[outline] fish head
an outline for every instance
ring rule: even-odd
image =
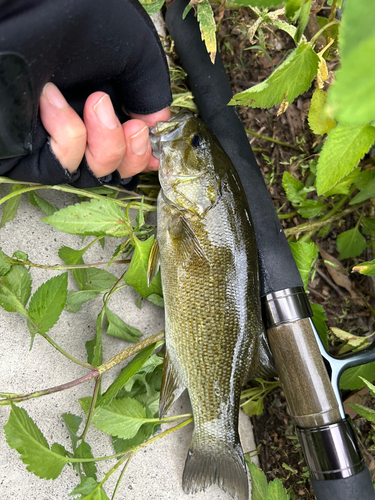
[[[217,202],[220,196],[220,177],[215,169],[214,159],[215,139],[206,125],[200,120],[196,118],[189,112],[182,112],[165,122],[159,122],[149,131],[154,155],[160,160],[159,177],[163,196],[167,202],[182,211],[188,212],[202,218]]]

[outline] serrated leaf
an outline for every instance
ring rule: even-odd
[[[375,410],[368,408],[356,403],[350,403],[349,401],[348,406],[349,406],[361,416],[365,418],[369,421],[375,424]]]
[[[290,246],[299,271],[305,288],[306,288],[313,262],[316,258],[318,254],[318,250],[316,246],[313,242],[291,242]]]
[[[70,265],[83,265],[84,263],[82,256],[88,250],[89,246],[89,245],[80,250],[75,250],[69,247],[65,246],[61,247],[58,252],[59,257],[63,260],[65,264]],[[85,284],[87,281],[86,269],[72,269],[70,271],[78,286],[81,290],[84,289]]]
[[[298,213],[303,217],[308,219],[313,218],[319,215],[325,207],[326,205],[320,200],[307,200],[300,203],[297,208]]]
[[[340,388],[345,390],[346,389],[353,390],[357,389],[361,389],[367,385],[359,377],[365,378],[367,380],[375,380],[375,362],[370,363],[364,364],[356,367],[350,368],[345,371],[340,378]]]
[[[77,436],[77,433],[80,425],[82,421],[82,418],[73,414],[69,413],[64,413],[66,414],[62,414],[62,418],[68,430],[72,443],[73,451],[75,451],[77,443],[79,439]]]
[[[91,446],[86,442],[82,441],[75,451],[74,457],[79,458],[94,458],[91,450]],[[81,465],[84,472],[87,477],[90,477],[96,480],[97,469],[94,461],[90,462],[82,462]]]
[[[102,338],[102,330],[105,313],[104,307],[99,314],[97,318],[96,325],[96,333],[94,338],[90,341],[86,341],[86,348],[88,356],[88,361],[91,365],[96,366],[100,366],[103,361]]]
[[[106,307],[106,314],[109,324],[106,334],[112,336],[126,340],[130,342],[136,342],[142,335],[141,331],[127,324],[120,318],[115,314]]]
[[[102,292],[97,290],[82,290],[78,291],[68,291],[67,298],[65,305],[65,310],[72,313],[75,313],[79,311],[83,304],[94,298]]]
[[[83,478],[82,482],[69,494],[72,496],[80,494],[82,495],[86,495],[85,497],[81,496],[81,500],[109,500],[109,499],[101,485],[91,477]]]
[[[10,259],[2,250],[0,246],[0,276],[4,275],[10,270],[11,266],[11,265],[9,261]]]
[[[250,463],[249,470],[251,477],[251,500],[264,500],[266,496],[268,487],[267,480],[265,475],[254,463]]]
[[[59,230],[70,234],[99,236],[103,235],[115,237],[124,237],[129,235],[132,231],[131,223],[119,206],[113,200],[104,198],[100,200],[93,199],[88,202],[79,203],[62,209],[51,216],[43,218],[43,221]]]
[[[367,262],[363,262],[353,267],[352,272],[356,271],[364,275],[371,276],[375,276],[375,259]]]
[[[370,393],[374,398],[375,396],[375,386],[370,382],[362,377],[360,377],[365,384],[368,388]]]
[[[0,304],[7,312],[18,312],[25,315],[25,308],[31,293],[31,277],[28,270],[23,265],[13,265],[9,271],[4,275],[0,277]]]
[[[308,117],[309,126],[314,133],[319,135],[327,133],[331,130],[336,126],[336,122],[324,112],[325,105],[326,103],[327,93],[320,89],[316,88],[312,97]]]
[[[210,55],[211,62],[214,63],[215,62],[217,46],[216,48],[216,25],[213,12],[209,0],[200,0],[196,7],[197,7],[197,17],[199,24],[202,39],[205,43],[207,51]]]
[[[266,498],[265,496],[264,500],[288,500],[291,498],[290,497],[286,490],[279,479],[275,479],[269,483]]]
[[[53,205],[33,191],[29,193],[29,202],[34,206],[41,209],[47,216],[53,215],[57,210]]]
[[[46,333],[57,321],[64,307],[67,294],[67,272],[52,278],[41,285],[31,298],[29,306],[29,315],[33,321],[37,326],[37,331],[40,333]]]
[[[3,211],[2,217],[0,223],[0,229],[8,222],[14,219],[18,209],[21,195],[12,198],[8,200],[5,204]],[[10,191],[10,195],[24,188],[25,186],[18,184],[14,184]]]
[[[297,44],[299,43],[302,37],[304,31],[307,25],[309,18],[311,2],[311,0],[303,0],[299,16],[299,19],[297,31],[295,36],[295,40]]]
[[[282,185],[288,199],[292,203],[299,203],[302,201],[306,200],[307,193],[303,192],[304,184],[289,173],[290,172],[284,171],[282,179]]]
[[[97,403],[97,406],[104,406],[109,404],[119,391],[138,370],[140,370],[149,357],[150,357],[157,345],[158,344],[153,344],[141,350],[125,367],[120,374],[116,379],[110,386],[102,396]]]
[[[321,152],[317,168],[317,178],[316,185],[319,196],[331,189],[357,166],[360,159],[367,153],[375,139],[375,128],[369,125],[362,126],[358,127],[354,126],[345,126],[340,124],[331,130]]]
[[[360,203],[370,198],[375,198],[375,178],[368,183],[368,185],[363,188],[350,202],[351,206],[353,204]]]
[[[365,239],[359,231],[357,227],[353,228],[340,234],[337,238],[337,246],[340,253],[339,259],[341,260],[358,256],[365,250],[367,244]]]
[[[113,399],[109,405],[97,408],[96,409],[92,421],[96,428],[108,434],[125,439],[130,439],[134,437],[143,424],[148,423],[145,409],[139,402],[134,399],[128,398],[122,399]]]
[[[162,295],[160,272],[157,273],[150,286],[147,286],[147,273],[149,257],[155,236],[152,236],[145,241],[142,241],[135,237],[134,238],[134,245],[135,243],[134,253],[129,267],[124,276],[124,280],[128,285],[133,287],[140,295],[147,298],[149,295],[154,294]]]
[[[353,125],[359,125],[369,123],[375,119],[375,67],[369,54],[375,53],[375,17],[373,9],[369,9],[368,0],[357,0],[353,2],[347,2],[343,14],[339,34],[340,56],[341,68],[337,71],[335,83],[330,90],[328,101],[334,115],[340,122]]]
[[[113,436],[112,440],[114,448],[116,453],[124,453],[132,448],[132,447],[137,446],[145,441],[155,432],[155,424],[144,424],[133,438],[129,439],[124,439],[114,436]]]
[[[319,60],[311,45],[307,43],[301,43],[275,71],[263,82],[235,95],[229,104],[232,105],[243,105],[253,107],[268,108],[279,104],[285,100],[290,104],[299,95],[306,91],[310,86],[312,80],[316,74]]]
[[[340,181],[331,189],[325,193],[325,197],[331,196],[337,194],[343,194],[345,195],[349,193],[349,189],[351,186],[356,180],[360,174],[360,168],[356,168],[352,171]]]
[[[56,454],[56,448],[50,450],[47,442],[42,433],[23,408],[19,408],[13,404],[8,421],[4,428],[7,442],[12,449],[16,449],[21,456],[21,460],[27,465],[27,470],[34,473],[41,478],[50,479],[54,479],[59,476],[63,468],[70,460],[62,455],[60,449]]]

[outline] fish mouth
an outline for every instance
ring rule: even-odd
[[[182,110],[176,115],[171,117],[168,121],[162,122],[158,122],[155,126],[150,128],[149,133],[152,149],[152,154],[158,159],[160,159],[163,143],[169,142],[177,139],[182,136],[183,129],[186,123],[193,116],[190,111]]]

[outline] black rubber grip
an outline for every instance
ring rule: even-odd
[[[318,500],[375,500],[375,491],[367,466],[363,470],[355,475],[343,479],[323,480],[318,480],[311,478],[311,482],[316,496]]]
[[[256,234],[259,258],[261,289],[261,296],[280,290],[303,285],[301,278],[260,171],[252,151],[242,123],[234,107],[227,105],[232,97],[232,91],[221,60],[218,53],[214,66],[211,62],[200,33],[198,24],[192,8],[186,19],[182,20],[182,14],[189,0],[175,0],[167,10],[166,21],[168,29],[173,39],[181,63],[188,76],[188,80],[202,118],[215,134],[236,168],[247,196]]]

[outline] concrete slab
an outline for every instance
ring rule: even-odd
[[[26,393],[62,384],[86,374],[85,369],[73,363],[57,352],[40,336],[36,337],[33,349],[29,350],[30,338],[24,318],[14,313],[8,313],[0,308],[0,391]],[[185,500],[189,498],[182,491],[181,478],[192,429],[191,425],[151,445],[135,456],[126,472],[116,499],[145,500]],[[10,449],[5,440],[3,428],[8,418],[9,408],[0,406],[0,489],[2,500],[67,500],[71,491],[79,482],[75,471],[67,466],[55,481],[42,480],[27,471],[17,452]],[[24,250],[33,262],[48,264],[61,263],[57,251],[63,244],[78,249],[82,248],[81,238],[60,233],[40,221],[42,213],[25,200],[21,200],[19,210],[15,220],[0,230],[0,245],[5,253],[10,254],[17,250]],[[21,405],[37,423],[49,443],[57,442],[71,450],[69,436],[61,417],[62,413],[69,412],[83,416],[77,399],[91,394],[94,384],[90,382],[70,390],[25,402]],[[58,323],[49,333],[62,347],[82,360],[86,359],[85,342],[94,336],[96,319],[100,306],[100,297],[83,306],[80,312],[74,315],[64,311]],[[110,308],[131,325],[138,328],[147,336],[158,333],[164,326],[163,310],[146,301],[140,311],[135,304],[135,293],[130,289],[125,289],[115,294]],[[92,446],[94,456],[104,456],[114,452],[108,437],[93,428],[89,430],[88,441]],[[119,241],[108,241],[104,250],[97,244],[91,248],[85,257],[86,262],[107,261]],[[104,358],[108,359],[125,348],[127,344],[120,340],[105,336],[104,343]],[[39,193],[60,208],[78,200],[74,196],[48,191]],[[194,500],[230,500],[228,496],[216,486],[190,497]],[[244,414],[241,418],[242,438],[245,451],[254,450],[250,420]],[[32,269],[33,291],[43,282],[60,272]],[[174,414],[189,412],[189,402],[186,396],[177,402],[172,410]],[[110,384],[119,371],[120,367],[108,373],[103,382],[103,390]],[[100,480],[115,460],[105,463],[98,466]],[[115,484],[116,478],[110,478],[106,489],[110,497]],[[0,185],[0,198],[6,194],[6,188]],[[111,272],[119,274],[123,271],[113,266]],[[72,281],[69,277],[69,290],[74,288]]]

